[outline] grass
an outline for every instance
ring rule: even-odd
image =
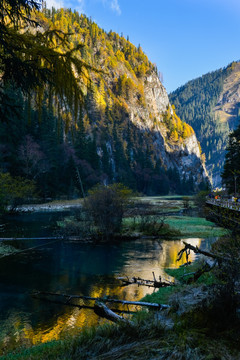
[[[98,327],[86,328],[77,336],[67,337],[59,341],[53,341],[48,343],[37,345],[27,349],[21,348],[11,353],[1,357],[2,360],[29,360],[33,359],[38,360],[48,359],[61,360],[95,359],[106,358],[113,359],[122,351],[126,356],[133,349],[143,352],[144,348],[151,344],[153,340],[159,337],[164,331],[160,323],[154,318],[153,314],[137,314],[139,316],[133,321],[116,325],[106,324]],[[115,356],[113,350],[115,347]]]
[[[164,221],[166,226],[162,230],[162,234],[161,232],[154,234],[154,226],[150,227],[151,229],[151,234],[144,233],[144,235],[158,235],[162,237],[166,236],[166,239],[171,238],[200,238],[217,237],[226,235],[228,233],[222,228],[217,226],[213,223],[209,221],[204,218],[197,217],[181,216],[167,216]],[[139,228],[141,228],[141,219],[137,217],[135,220],[132,218],[126,218],[123,220],[124,230],[128,229],[131,231],[139,231]],[[161,217],[159,215],[159,220]]]
[[[170,226],[166,223],[162,224],[160,218],[156,215],[149,215],[143,217],[127,218],[123,219],[123,233],[137,233],[140,235],[156,237],[162,238],[166,239],[179,238],[181,234],[179,230]]]
[[[210,237],[216,237],[226,235],[226,231],[222,228],[218,227],[213,223],[209,221],[208,221],[204,218],[197,217],[179,216],[168,216],[170,217],[166,218],[165,223],[170,225],[170,227],[174,228],[180,231],[182,237],[188,237],[186,238],[192,237],[190,238],[197,237],[203,238]]]
[[[235,360],[239,359],[239,344],[226,338],[227,333],[211,334],[211,337],[206,329],[192,325],[187,327],[179,323],[175,325],[173,329],[166,330],[154,314],[143,312],[138,315],[131,323],[107,324],[97,327],[86,329],[79,334],[73,337],[67,337],[59,341],[53,341],[48,343],[37,345],[27,349],[21,348],[11,353],[2,356],[0,360],[102,360],[170,360],[174,359],[195,360],[212,360],[216,359],[227,360]],[[236,336],[240,333],[237,329]]]
[[[174,278],[179,283],[174,286],[161,288],[156,292],[146,295],[141,301],[152,302],[162,304],[169,304],[169,299],[175,292],[179,292],[183,289],[183,285],[184,285],[191,275],[187,276],[187,274],[191,274],[197,271],[201,266],[201,261],[197,261],[199,262],[195,262],[188,266],[183,266],[178,268],[172,269],[174,268],[165,269],[166,273]],[[216,279],[212,272],[208,272],[201,275],[199,279],[197,280],[196,284],[200,284],[211,285],[216,283]]]
[[[179,291],[181,287],[177,285],[175,286],[160,288],[158,291],[151,294],[147,294],[142,300],[143,301],[161,304],[168,304],[169,300],[169,297],[175,292]]]
[[[149,203],[150,206],[153,206],[156,211],[169,212],[167,213],[174,212],[178,212],[184,209],[183,198],[185,197],[181,195],[166,195],[168,196],[163,196],[143,197],[136,198],[133,200],[140,201],[143,203]],[[189,197],[189,204],[191,208],[195,207],[192,196],[187,196],[188,199]]]
[[[173,277],[178,281],[181,283],[185,283],[186,281],[191,275],[186,275],[189,274],[196,272],[202,265],[201,261],[198,261],[188,266],[184,267],[183,266],[175,269],[165,269],[165,272],[169,275]],[[215,283],[216,283],[216,279],[212,272],[211,271],[201,275],[199,279],[196,282],[196,284],[200,284],[211,285]]]

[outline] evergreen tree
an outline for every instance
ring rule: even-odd
[[[229,137],[229,144],[227,148],[226,158],[222,175],[223,182],[226,186],[228,190],[230,193],[234,193],[238,192],[239,194],[240,186],[240,126],[238,126],[238,127]]]

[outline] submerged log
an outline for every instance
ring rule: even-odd
[[[165,309],[169,308],[169,305],[146,302],[136,301],[131,301],[115,299],[107,298],[109,297],[103,298],[99,298],[87,296],[79,295],[71,295],[58,293],[48,292],[36,292],[32,294],[32,296],[37,297],[42,296],[40,295],[50,296],[63,297],[67,300],[62,304],[67,305],[74,299],[78,299],[94,301],[110,303],[118,303],[124,305],[128,305],[143,306],[153,308],[157,310]]]
[[[29,240],[62,240],[65,238],[61,236],[57,236],[59,237],[33,237],[35,238],[31,237],[18,237],[4,238],[0,238],[0,241],[11,241],[18,240],[16,241]]]
[[[57,300],[50,299],[46,297],[40,297],[32,295],[33,297],[38,299],[39,300],[52,303],[61,305],[65,306],[76,307],[79,309],[87,309],[94,310],[94,306],[87,305],[83,304],[82,305],[76,304],[69,302],[65,302]],[[129,314],[127,315],[136,313],[136,311],[113,309],[111,310],[115,312],[113,313]]]

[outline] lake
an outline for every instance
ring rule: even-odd
[[[14,255],[0,258],[0,318],[1,322],[0,335],[0,349],[15,347],[24,344],[33,344],[60,338],[61,334],[66,332],[73,333],[82,329],[82,327],[104,322],[104,320],[97,317],[92,310],[66,306],[42,301],[31,296],[33,291],[45,291],[101,297],[108,296],[121,299],[134,300],[139,300],[145,295],[155,290],[151,288],[134,285],[122,287],[118,277],[126,276],[130,278],[134,276],[153,280],[152,272],[165,279],[171,280],[164,270],[165,268],[178,267],[183,262],[177,263],[177,255],[182,246],[182,240],[170,241],[154,241],[145,239],[112,244],[82,244],[77,242],[40,240],[22,240],[4,241],[4,243],[20,250],[33,247],[34,249]],[[56,235],[56,221],[62,218],[67,213],[55,212],[35,212],[6,218],[4,228],[0,236],[5,237],[43,237]],[[200,238],[183,239],[195,246],[208,247],[208,242]]]

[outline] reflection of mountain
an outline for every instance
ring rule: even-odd
[[[182,264],[185,259],[177,263],[177,255],[182,246],[182,241],[164,241],[160,243],[156,241],[143,240],[123,243],[117,245],[105,244],[97,246],[87,245],[57,244],[46,252],[43,257],[38,253],[29,257],[23,256],[0,263],[0,273],[1,293],[5,293],[5,306],[1,301],[0,308],[0,314],[2,309],[7,309],[9,315],[2,319],[2,330],[0,336],[0,342],[10,347],[12,342],[20,342],[33,344],[58,339],[63,332],[76,332],[84,326],[89,326],[104,321],[96,316],[92,310],[67,307],[31,299],[29,293],[34,289],[74,294],[82,294],[94,297],[101,297],[108,296],[131,300],[138,300],[147,294],[152,292],[154,288],[140,287],[133,285],[122,287],[116,279],[118,275],[131,277],[136,276],[152,280],[152,271],[158,277],[168,278],[163,269],[167,267],[176,267]],[[191,244],[200,246],[201,239],[188,239]],[[190,254],[190,261],[194,260],[194,255]],[[13,284],[10,290],[8,283]],[[14,335],[9,337],[9,333]]]

